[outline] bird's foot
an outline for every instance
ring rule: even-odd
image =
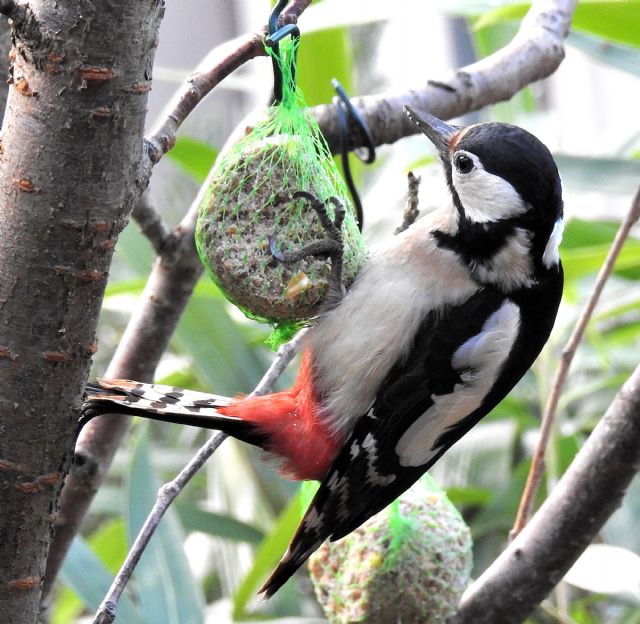
[[[345,209],[343,203],[336,197],[332,196],[326,202],[309,192],[303,191],[298,191],[293,194],[293,200],[300,199],[306,199],[315,211],[327,235],[327,239],[317,240],[312,242],[295,251],[289,252],[284,252],[277,249],[277,242],[274,234],[269,239],[269,251],[276,260],[285,264],[293,263],[310,256],[326,257],[331,259],[331,266],[330,289],[341,295],[345,294],[342,282],[343,266],[343,251],[344,245],[341,227],[345,216]],[[331,219],[327,209],[327,203],[333,204],[335,217]]]

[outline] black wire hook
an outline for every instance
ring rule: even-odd
[[[364,145],[364,149],[358,146],[354,151],[360,160],[367,164],[374,163],[376,156],[374,142],[365,121],[353,105],[341,84],[334,78],[332,84],[337,94],[332,100],[336,107],[340,131],[340,142],[341,156],[345,180],[351,194],[355,209],[359,228],[362,232],[364,215],[362,204],[351,173],[348,154],[350,145]],[[356,130],[351,137],[351,129]]]
[[[265,44],[273,50],[272,58],[274,78],[274,104],[278,104],[281,102],[283,93],[282,74],[280,66],[280,57],[279,42],[287,36],[298,38],[300,37],[300,30],[296,24],[287,24],[278,29],[278,21],[281,13],[289,0],[279,0],[270,15],[268,23],[268,35],[265,39]],[[292,67],[292,78],[295,84],[295,61]]]

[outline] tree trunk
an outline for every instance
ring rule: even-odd
[[[158,28],[163,10],[163,0],[114,0],[97,3],[73,0],[34,0],[27,6],[2,6],[12,19],[14,40],[12,82],[5,115],[0,156],[0,499],[2,503],[0,529],[0,610],[2,621],[16,624],[36,622],[42,582],[59,492],[71,457],[76,419],[91,358],[96,349],[95,330],[114,244],[147,179],[143,147],[143,126]]]

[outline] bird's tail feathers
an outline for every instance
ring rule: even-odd
[[[322,540],[315,541],[309,544],[296,543],[296,539],[294,538],[291,545],[271,575],[258,592],[263,598],[267,599],[274,595],[293,575],[305,562],[320,545]]]
[[[134,381],[109,379],[86,385],[86,399],[82,409],[79,425],[81,429],[93,417],[103,414],[120,414],[143,417],[155,420],[218,430],[244,441],[262,447],[264,442],[264,436],[254,425],[239,418],[220,414],[217,409],[229,406],[233,400],[227,397],[158,384],[147,384]]]

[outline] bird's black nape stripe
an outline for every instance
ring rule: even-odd
[[[481,264],[488,261],[503,248],[508,238],[513,235],[521,220],[516,218],[497,222],[483,223],[475,223],[463,216],[459,221],[459,228],[457,233],[453,235],[437,230],[432,232],[437,244],[442,248],[449,249],[455,252],[468,264],[472,262]]]

